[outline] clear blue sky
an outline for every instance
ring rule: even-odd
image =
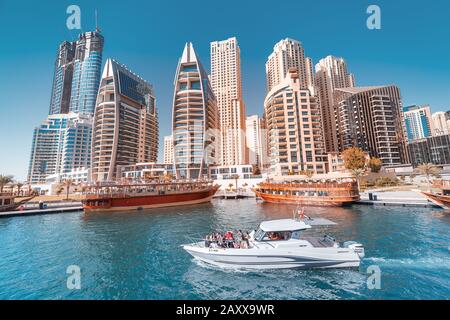
[[[143,1],[82,0],[70,1],[32,1],[0,0],[0,32],[1,36],[0,55],[0,174],[13,174],[18,179],[26,179],[33,128],[46,118],[48,110],[56,49],[62,40],[74,40],[79,32],[66,29],[66,8],[71,4],[80,5],[82,32],[94,29],[94,9],[98,8],[100,25],[105,38],[104,58],[113,57],[153,84],[157,95],[160,118],[160,136],[170,134],[170,121],[174,73],[185,42],[192,41],[205,67],[209,69],[209,42],[237,36],[241,48],[244,94],[248,114],[262,114],[262,104],[265,93],[265,62],[275,43],[286,36],[302,41],[307,55],[315,62],[329,54],[345,58],[359,85],[396,84],[401,88],[404,104],[430,104],[433,112],[450,109],[450,3],[444,0],[416,1],[391,0],[353,1],[298,0],[270,1],[261,0]],[[366,8],[371,4],[380,5],[382,13],[382,29],[374,31],[366,29]]]

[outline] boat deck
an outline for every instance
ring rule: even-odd
[[[302,237],[301,240],[304,240],[309,242],[312,246],[317,248],[324,247],[332,247],[334,246],[334,242],[331,241],[324,238],[314,237]]]

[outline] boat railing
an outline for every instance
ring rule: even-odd
[[[436,188],[450,188],[450,180],[434,180],[433,183],[433,187]]]
[[[272,188],[283,189],[296,188],[301,189],[324,188],[330,188],[337,189],[342,188],[350,189],[357,188],[357,184],[348,182],[342,183],[318,183],[312,182],[310,183],[307,182],[303,183],[260,183],[259,186],[261,188]]]
[[[0,192],[0,196],[7,197],[13,197],[14,195],[13,193],[9,192],[2,192],[1,194]]]
[[[205,238],[198,235],[193,235],[195,236],[186,236],[186,244],[187,242],[190,246],[197,247],[204,247],[205,240],[206,240]]]
[[[184,188],[162,189],[148,189],[124,188],[120,191],[112,190],[114,191],[108,191],[101,189],[86,191],[82,195],[96,197],[102,198],[100,197],[126,197],[131,195],[129,194],[136,195],[142,194],[145,195],[152,194],[157,195],[172,194],[176,194],[182,192],[196,192],[204,190],[208,190],[209,186],[205,185],[206,186],[201,186],[190,188]]]

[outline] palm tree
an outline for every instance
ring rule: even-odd
[[[420,165],[415,169],[415,173],[419,174],[420,175],[425,175],[429,187],[430,189],[431,183],[430,177],[431,178],[432,177],[436,178],[440,177],[441,169],[439,168],[435,165],[431,163],[427,163],[429,164],[424,164]]]
[[[0,175],[0,193],[3,193],[4,187],[8,184],[12,182],[13,182],[13,176],[11,175]]]
[[[17,191],[17,195],[20,196],[22,194],[21,189],[22,188],[24,184],[20,182],[18,182],[16,183]]]
[[[235,184],[236,192],[238,191],[238,183],[239,175],[237,174],[233,174],[231,178],[235,180]]]
[[[69,195],[70,187],[76,185],[75,181],[72,179],[67,179],[62,182],[62,188],[63,186],[66,190],[66,200],[69,200]]]

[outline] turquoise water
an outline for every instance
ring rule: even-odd
[[[263,203],[252,200],[214,200],[212,204],[173,208],[157,209],[148,213],[124,213],[85,215],[80,212],[52,215],[0,219],[0,299],[450,299],[450,213],[439,209],[356,206],[349,208],[312,208],[305,210],[308,215],[325,217],[339,223],[334,226],[321,227],[311,231],[319,235],[329,233],[340,241],[357,240],[365,245],[366,256],[359,270],[284,270],[259,272],[239,271],[227,271],[198,264],[179,247],[191,236],[196,236],[213,230],[230,228],[253,229],[263,220],[291,217],[293,207]],[[66,269],[70,264],[81,267],[81,290],[68,290],[66,284],[67,278]],[[381,270],[381,288],[370,290],[367,286],[367,267],[377,265]]]

